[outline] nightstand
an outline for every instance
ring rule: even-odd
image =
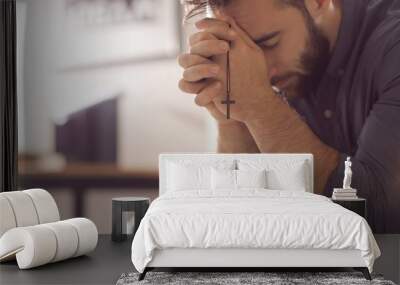
[[[367,218],[366,203],[366,199],[362,198],[359,198],[355,199],[339,199],[341,200],[335,199],[331,199],[334,203],[338,204],[345,208],[354,212],[366,219]]]
[[[112,240],[118,242],[133,238],[138,228],[141,221],[150,205],[150,199],[142,197],[122,197],[118,198],[112,198]]]

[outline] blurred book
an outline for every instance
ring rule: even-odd
[[[357,192],[357,190],[352,188],[347,189],[339,188],[334,188],[333,194],[332,195],[332,199],[340,200],[341,199],[358,199]]]
[[[67,162],[113,163],[117,163],[117,107],[118,97],[106,100],[84,109],[69,115],[66,119],[65,123],[55,125],[55,152],[63,154]]]

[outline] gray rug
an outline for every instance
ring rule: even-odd
[[[122,274],[116,285],[128,285],[141,284],[139,285],[154,284],[162,285],[164,284],[175,285],[198,284],[229,285],[264,284],[271,285],[324,284],[332,285],[359,284],[363,284],[396,285],[393,282],[384,280],[382,276],[378,275],[372,275],[373,281],[366,280],[360,272],[295,272],[264,272],[217,272],[213,273],[203,272],[148,272],[144,280],[138,282],[138,273],[134,273]]]

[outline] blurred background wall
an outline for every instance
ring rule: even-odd
[[[214,152],[216,148],[216,132],[214,123],[205,110],[195,105],[193,95],[184,94],[177,88],[182,72],[175,58],[184,51],[187,35],[194,30],[188,25],[182,27],[182,11],[178,0],[17,0],[18,36],[18,76],[20,188],[46,188],[55,196],[63,218],[70,218],[78,213],[91,219],[97,224],[100,233],[109,233],[111,229],[111,198],[121,196],[144,196],[154,198],[158,195],[157,188],[152,186],[158,177],[158,154],[164,152]],[[115,102],[115,112],[104,113],[102,107],[92,111],[94,107],[110,101]],[[122,178],[133,181],[127,186],[114,188],[112,182]],[[95,188],[105,176],[108,180],[101,189]],[[144,187],[140,185],[141,177],[150,180]],[[112,157],[115,150],[115,161],[110,160],[104,161],[103,157]],[[74,183],[77,178],[86,181],[82,185]],[[94,149],[89,156],[84,153]]]

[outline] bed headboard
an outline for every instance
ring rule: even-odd
[[[314,193],[313,172],[313,154],[269,154],[265,153],[259,154],[233,154],[211,153],[163,153],[159,155],[159,194],[161,195],[166,192],[167,166],[168,161],[174,162],[173,161],[188,159],[193,160],[199,160],[203,161],[206,160],[211,162],[221,160],[230,160],[234,161],[240,159],[252,159],[273,161],[290,160],[294,160],[299,161],[304,160],[308,165],[307,169],[307,173],[308,187],[307,192]]]

